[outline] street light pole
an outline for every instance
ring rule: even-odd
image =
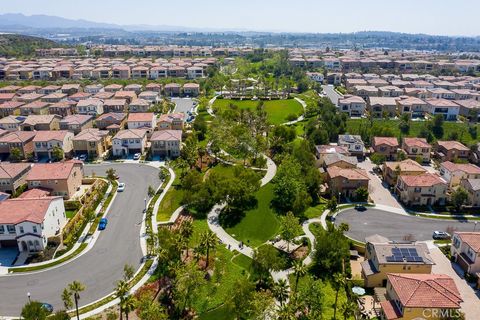
[[[144,198],[144,205],[145,209],[144,209],[146,212],[147,208],[147,198]]]
[[[31,301],[31,293],[29,292],[27,292],[27,296],[30,303]]]
[[[474,228],[473,232],[477,231],[476,230],[477,225],[478,221],[475,221],[474,224]]]

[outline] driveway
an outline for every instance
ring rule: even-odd
[[[334,86],[330,85],[322,85],[322,88],[324,92],[331,101],[331,102],[337,106],[338,106],[338,100],[343,97],[334,90]]]
[[[460,231],[473,231],[475,225],[473,221],[469,221],[447,220],[424,218],[399,214],[373,208],[367,208],[367,210],[362,212],[352,209],[348,209],[337,215],[335,224],[338,225],[343,222],[349,224],[350,230],[345,234],[358,241],[365,242],[365,237],[376,234],[379,234],[393,240],[404,240],[405,237],[411,235],[411,239],[420,241],[425,240],[432,240],[432,233],[436,230],[444,231],[450,228]]]
[[[380,177],[373,172],[374,164],[367,158],[366,160],[358,163],[358,167],[367,171],[367,173],[370,179],[369,184],[369,193],[370,197],[374,202],[375,204],[388,206],[400,209],[402,209],[402,207],[394,196],[390,192],[386,183],[384,184]]]
[[[171,101],[176,104],[175,105],[174,112],[181,112],[186,114],[188,111],[192,111],[192,110],[194,107],[194,100],[190,98],[172,98]]]
[[[19,253],[18,248],[14,247],[12,248],[7,247],[3,248],[0,248],[0,266],[5,267],[7,267],[12,266],[14,261],[18,254]]]
[[[124,264],[131,264],[137,270],[143,257],[140,245],[140,229],[143,217],[144,199],[147,194],[148,186],[158,187],[160,183],[156,169],[150,166],[134,164],[105,164],[103,165],[86,165],[85,170],[86,175],[94,172],[98,175],[105,175],[106,169],[113,167],[120,176],[120,181],[126,183],[126,188],[124,192],[118,194],[112,205],[108,216],[109,222],[106,230],[101,233],[93,248],[86,253],[62,266],[52,269],[28,274],[8,275],[0,277],[0,316],[19,316],[22,307],[27,301],[27,292],[31,293],[32,300],[36,300],[53,304],[56,310],[64,308],[60,297],[63,290],[68,284],[75,280],[79,281],[87,287],[81,294],[80,306],[85,305],[101,298],[113,291],[116,282],[122,278]]]
[[[435,264],[432,268],[432,273],[439,274],[445,274],[449,276],[454,280],[464,302],[461,305],[461,309],[465,314],[467,319],[479,319],[479,308],[480,302],[479,297],[479,293],[474,290],[463,278],[463,273],[458,274],[456,270],[463,272],[458,265],[454,264],[441,252],[439,248],[433,245],[429,245],[430,254]]]

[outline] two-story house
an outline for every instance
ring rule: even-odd
[[[463,179],[480,179],[480,167],[473,164],[467,163],[455,163],[448,161],[440,163],[440,176],[448,183],[449,189],[458,186]]]
[[[437,157],[444,161],[467,160],[469,159],[471,153],[470,149],[461,143],[453,140],[454,141],[437,141],[436,148],[435,152]]]
[[[164,114],[159,117],[158,122],[158,129],[161,130],[183,130],[183,128],[185,116],[183,113],[172,113],[168,114]]]
[[[130,113],[143,113],[148,112],[149,108],[150,108],[151,104],[149,101],[142,99],[135,99],[129,104],[128,109]]]
[[[104,104],[102,100],[96,98],[92,98],[90,99],[82,100],[77,103],[76,108],[76,112],[79,114],[83,114],[95,116],[102,114],[103,114],[104,110]]]
[[[80,188],[84,174],[83,169],[83,162],[75,160],[68,160],[70,161],[51,163],[41,163],[33,165],[33,166],[28,174],[26,179],[29,189],[38,188],[49,190],[52,196],[61,196],[65,199],[71,198]]]
[[[102,130],[108,130],[115,133],[124,128],[126,122],[127,114],[125,113],[105,113],[101,115],[95,120],[96,127]]]
[[[40,159],[42,158],[53,159],[53,152],[55,148],[60,148],[63,152],[65,157],[70,157],[72,153],[73,149],[73,141],[74,133],[64,130],[57,130],[53,131],[38,131],[35,136],[33,140],[34,148],[34,156]]]
[[[455,231],[452,237],[451,254],[455,260],[462,268],[466,272],[470,274],[474,275],[480,272],[480,232],[461,232]]]
[[[349,95],[345,95],[344,97],[338,100],[338,108],[340,112],[342,112],[346,113],[351,117],[360,117],[364,115],[366,107],[366,103],[365,100],[358,96]]]
[[[62,197],[42,197],[40,198],[22,198],[10,199],[0,202],[0,248],[7,247],[17,247],[20,252],[25,252],[32,253],[41,251],[45,249],[49,238],[60,234],[67,221],[64,204]]]
[[[398,178],[395,190],[400,200],[408,206],[412,206],[416,205],[420,206],[439,205],[444,205],[446,201],[447,182],[436,174],[428,173],[417,175],[400,175]]]
[[[89,128],[83,130],[73,138],[73,144],[74,154],[79,155],[86,154],[90,158],[96,158],[103,155],[108,149],[110,145],[111,141],[109,131],[105,130],[100,130],[97,128]]]
[[[373,137],[372,142],[372,148],[375,153],[384,156],[387,161],[396,160],[398,152],[399,146],[399,145],[398,141],[396,137]]]
[[[402,145],[402,149],[406,154],[408,158],[415,160],[419,159],[423,162],[430,162],[431,152],[432,148],[425,138],[419,138],[414,137],[410,138],[403,138]]]
[[[340,168],[335,166],[327,167],[327,181],[329,189],[331,195],[336,197],[341,196],[347,198],[351,198],[356,196],[356,191],[360,188],[364,188],[368,190],[369,178],[367,173],[365,170],[356,168]]]
[[[104,112],[109,113],[113,112],[118,113],[122,113],[127,111],[127,100],[125,99],[120,99],[114,98],[116,99],[109,99],[104,101],[104,106],[103,104]]]
[[[0,191],[11,194],[15,193],[18,188],[26,183],[26,176],[30,169],[31,164],[25,163],[14,163],[2,162],[0,165]]]
[[[37,132],[21,131],[14,131],[6,134],[0,137],[0,155],[4,158],[8,157],[12,155],[12,150],[19,150],[21,158],[26,158],[28,155],[33,154],[33,140]]]
[[[419,164],[415,160],[407,159],[402,161],[394,161],[392,162],[388,161],[383,164],[382,174],[385,182],[390,186],[395,186],[397,182],[398,176],[402,175],[406,176],[407,175],[419,175],[423,174],[428,171]]]
[[[132,154],[144,152],[147,144],[147,131],[143,129],[127,129],[121,130],[112,138],[112,152],[113,156],[118,157],[125,157]]]
[[[164,158],[172,159],[177,158],[180,154],[181,145],[182,139],[182,130],[162,130],[160,131],[155,131],[152,135],[150,139],[151,143],[151,149],[152,155],[157,156]]]
[[[92,115],[84,114],[76,114],[74,115],[66,116],[65,118],[60,121],[60,129],[63,130],[67,130],[74,133],[74,134],[78,134],[80,132],[85,129],[90,128],[93,126],[93,117]]]
[[[430,274],[434,263],[431,257],[426,243],[409,242],[402,243],[390,241],[382,236],[374,235],[366,238],[365,253],[365,260],[361,263],[362,269],[362,277],[364,280],[364,284],[366,288],[382,287],[386,287],[387,277],[387,273],[413,273]]]
[[[346,148],[350,154],[350,155],[355,156],[356,156],[361,159],[363,159],[365,155],[366,150],[365,145],[360,135],[355,135],[346,134],[342,135],[338,135],[338,145]]]

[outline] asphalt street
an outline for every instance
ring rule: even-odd
[[[322,85],[323,90],[327,96],[332,102],[334,104],[337,106],[338,106],[338,101],[341,96],[334,90],[334,86],[328,85]]]
[[[366,236],[377,234],[384,236],[392,240],[402,240],[408,235],[412,235],[414,240],[422,241],[427,240],[432,240],[432,234],[434,230],[445,231],[449,228],[459,231],[473,231],[475,225],[473,221],[444,220],[424,218],[397,214],[371,208],[361,212],[354,209],[350,209],[343,211],[337,215],[335,224],[338,225],[343,222],[349,223],[349,230],[346,235],[356,240],[364,242]]]
[[[172,98],[171,100],[174,104],[175,102],[175,107],[174,112],[182,112],[186,114],[188,112],[186,111],[191,111],[194,107],[193,100],[190,98]]]
[[[122,278],[124,264],[131,264],[137,270],[143,257],[140,245],[140,229],[143,217],[144,199],[147,195],[148,186],[158,187],[160,183],[156,169],[150,166],[135,164],[105,164],[85,166],[85,175],[94,172],[98,175],[105,175],[105,170],[112,167],[117,170],[120,177],[119,181],[127,183],[125,191],[118,194],[107,216],[108,222],[106,230],[102,231],[94,247],[86,253],[62,266],[48,270],[30,274],[7,275],[0,277],[0,316],[19,316],[22,307],[28,301],[26,293],[30,292],[32,300],[51,303],[56,310],[63,309],[63,304],[60,297],[63,290],[68,284],[75,280],[79,281],[86,286],[86,290],[80,294],[80,305],[82,306],[92,302],[112,292],[116,282]]]

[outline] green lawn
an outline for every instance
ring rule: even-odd
[[[321,215],[325,210],[326,206],[326,202],[324,200],[323,202],[313,207],[308,208],[305,212],[304,214],[307,219],[310,219],[320,217]]]
[[[444,133],[442,139],[448,139],[452,132],[456,132],[458,135],[458,140],[468,146],[480,141],[480,132],[478,138],[472,137],[468,131],[468,124],[464,123],[446,121],[443,123]],[[395,136],[399,137],[401,133],[398,127],[399,123],[399,120],[390,120],[378,119],[374,120],[373,129],[374,133],[376,128],[385,127],[390,128]],[[369,120],[365,119],[348,119],[346,131],[351,134],[359,134],[362,126],[369,128],[370,126]],[[406,136],[417,137],[424,125],[425,121],[411,121],[411,124],[409,132]],[[479,125],[476,123],[477,129],[480,129]]]
[[[216,320],[220,319],[225,320],[232,320],[234,319],[234,315],[230,313],[228,309],[223,305],[218,308],[205,313],[199,315],[199,320]]]
[[[180,172],[177,170],[175,170],[176,177],[171,187],[167,192],[163,199],[161,201],[157,214],[157,221],[168,221],[175,210],[181,205],[181,201],[183,196],[183,190],[179,189],[180,183]]]
[[[65,210],[65,214],[68,220],[69,219],[70,219],[74,217],[77,211],[78,210]]]
[[[285,100],[278,100],[264,101],[264,106],[267,113],[267,117],[268,121],[272,124],[279,124],[289,121],[285,118],[292,114],[299,116],[303,113],[303,108],[300,103],[293,99],[287,99]],[[240,109],[250,109],[254,110],[260,101],[246,100],[218,99],[217,98],[213,105],[214,108],[227,108],[231,104],[237,105]]]
[[[255,196],[258,202],[257,207],[252,210],[247,211],[244,218],[239,223],[233,227],[225,229],[226,231],[237,239],[252,247],[258,247],[278,233],[279,227],[279,220],[276,214],[270,206],[270,203],[273,197],[273,186],[268,184],[258,190]]]
[[[234,257],[234,253],[225,248],[223,244],[218,244],[214,253],[215,257],[215,262],[214,273],[211,279],[201,289],[200,298],[194,302],[194,307],[200,316],[200,319],[217,319],[220,314],[222,315],[221,319],[228,319],[223,317],[222,306],[227,299],[227,296],[232,289],[237,279],[245,275],[246,271],[243,267],[232,262],[232,258]],[[196,219],[193,223],[193,234],[189,245],[193,247],[197,245],[200,239],[200,235],[208,229],[208,225],[205,219]]]

